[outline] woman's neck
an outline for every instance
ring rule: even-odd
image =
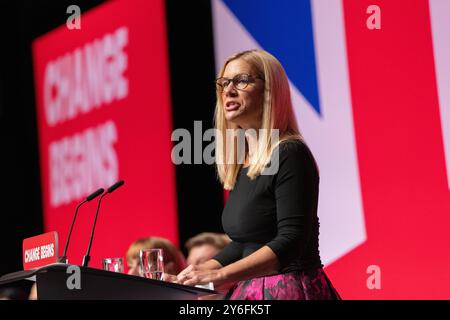
[[[248,167],[252,162],[253,164],[253,158],[255,154],[257,149],[258,140],[258,136],[256,133],[256,137],[254,134],[248,134],[250,135],[246,135],[246,150],[245,155],[244,167]]]

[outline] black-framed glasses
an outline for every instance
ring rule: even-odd
[[[239,74],[234,77],[231,79],[224,77],[219,78],[215,81],[217,86],[220,91],[222,91],[227,88],[230,83],[233,83],[233,85],[236,89],[241,90],[245,89],[248,85],[249,83],[253,83],[256,79],[265,80],[262,78],[257,76],[253,76],[248,74],[242,73],[244,74]]]

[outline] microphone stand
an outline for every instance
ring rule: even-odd
[[[124,184],[124,180],[120,180],[108,188],[106,192],[102,195],[98,201],[97,209],[96,212],[93,226],[91,232],[88,248],[86,253],[83,258],[82,265],[84,267],[88,267],[90,260],[90,252],[93,240],[94,233],[98,216],[99,211],[102,200],[106,195],[111,193],[118,188]]]
[[[76,219],[78,212],[79,208],[85,203],[91,201],[104,192],[104,188],[100,188],[91,194],[87,197],[82,202],[77,205],[74,217],[72,221],[71,227],[70,227],[68,236],[62,256],[58,258],[58,262],[63,263],[67,263],[67,251],[71,236]]]

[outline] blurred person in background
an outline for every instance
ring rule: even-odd
[[[182,252],[169,240],[161,237],[145,237],[147,238],[142,238],[135,241],[131,244],[126,254],[126,258],[128,269],[128,274],[131,275],[142,276],[140,264],[139,251],[145,249],[163,249],[164,269],[164,273],[172,275],[176,275],[186,267],[186,261]]]
[[[213,233],[209,232],[204,232],[193,237],[187,240],[185,244],[185,247],[188,251],[187,261],[188,265],[195,265],[203,263],[212,258],[216,255],[232,241],[226,234]]]

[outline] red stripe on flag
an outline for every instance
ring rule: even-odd
[[[388,299],[449,298],[450,276],[450,259],[448,254],[450,215],[450,199],[447,184],[437,94],[428,3],[426,0],[404,1],[381,0],[375,1],[381,10],[381,30],[370,30],[365,26],[368,15],[365,10],[375,2],[371,0],[344,0],[344,9],[349,70],[354,122],[367,234],[367,242],[329,267],[327,271],[344,298],[369,299]],[[368,290],[366,282],[370,275],[366,271],[371,264],[381,267],[381,289]]]

